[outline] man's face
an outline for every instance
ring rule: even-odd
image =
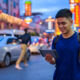
[[[67,34],[71,29],[72,23],[73,25],[73,20],[71,18],[59,17],[61,18],[57,18],[57,23],[59,28],[62,33],[63,34]]]

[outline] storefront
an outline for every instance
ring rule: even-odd
[[[23,29],[28,27],[28,24],[25,23],[24,20],[13,16],[11,16],[2,12],[0,12],[0,29]]]

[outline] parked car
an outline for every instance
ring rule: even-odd
[[[48,49],[47,45],[43,44],[31,44],[29,47],[30,53],[33,54],[40,54],[39,48],[40,49]]]
[[[39,48],[40,49],[47,49],[48,48],[47,45],[42,42],[38,42],[40,41],[40,37],[38,36],[33,36],[31,37],[32,43],[29,47],[30,52],[33,54],[36,54],[34,53],[39,54],[40,54]]]
[[[31,36],[31,46],[30,44],[29,49],[31,53],[31,54],[35,54],[35,53],[39,54],[39,47],[40,47],[38,43],[40,37],[38,36]]]
[[[8,36],[0,36],[0,63],[5,66],[9,66],[10,64],[10,62],[15,61],[17,60],[21,52],[21,46],[19,42],[16,37]],[[27,58],[29,61],[30,57],[30,51],[28,50],[26,50],[27,56],[28,54]]]
[[[39,54],[39,50],[40,46],[37,45],[37,47],[35,44],[31,44],[29,47],[30,53],[33,54]]]
[[[33,53],[38,53],[39,54],[40,53],[39,50],[41,47],[43,48],[45,47],[40,46],[42,45],[38,44],[40,37],[38,36],[31,36],[31,44],[27,51],[30,53],[35,54]],[[23,30],[13,29],[7,29],[3,30],[0,30],[0,36],[14,36],[18,38],[19,37],[24,34],[24,31]],[[45,44],[44,46],[46,46]]]

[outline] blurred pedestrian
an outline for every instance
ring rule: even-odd
[[[15,68],[19,70],[23,69],[20,67],[20,63],[23,59],[24,61],[24,65],[27,66],[28,66],[27,61],[27,55],[26,50],[27,52],[27,46],[28,48],[31,42],[31,37],[27,32],[28,29],[26,28],[25,30],[24,28],[25,34],[20,37],[19,39],[21,39],[21,46],[22,50],[20,55],[17,61],[16,60],[16,64]]]
[[[15,44],[13,45],[17,44],[15,38],[12,42],[12,44]]]
[[[48,62],[52,64],[56,64],[56,69],[54,75],[53,80],[80,80],[80,64],[78,60],[79,49],[79,45],[80,45],[78,41],[77,36],[78,33],[74,31],[73,32],[72,26],[73,22],[72,18],[72,14],[70,10],[68,9],[62,9],[56,14],[56,18],[58,26],[58,27],[62,34],[60,35],[59,36],[58,40],[55,47],[54,42],[56,38],[56,36],[53,40],[52,47],[52,49],[56,49],[58,55],[57,59],[53,58],[50,54],[47,54],[45,58]]]

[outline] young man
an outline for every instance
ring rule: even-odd
[[[56,63],[56,69],[55,71],[53,80],[80,80],[80,63],[78,61],[79,47],[79,43],[77,39],[77,33],[73,31],[72,26],[73,22],[72,18],[72,14],[70,10],[68,9],[61,9],[56,15],[57,23],[60,30],[62,34],[60,35],[57,44],[56,42],[56,47],[55,47],[58,54],[58,55],[57,59],[55,59],[49,54],[47,54],[45,58],[49,63],[54,64]],[[55,39],[54,37],[52,45],[52,49],[54,49],[54,44],[53,44]]]
[[[31,42],[31,37],[27,32],[28,29],[26,28],[25,30],[24,28],[25,34],[20,37],[19,39],[21,39],[21,46],[22,50],[20,55],[17,61],[16,62],[16,67],[15,65],[16,69],[21,70],[23,68],[20,67],[20,63],[22,60],[23,58],[24,60],[25,67],[26,66],[28,66],[27,61],[26,62],[27,58],[26,50],[27,48]]]

